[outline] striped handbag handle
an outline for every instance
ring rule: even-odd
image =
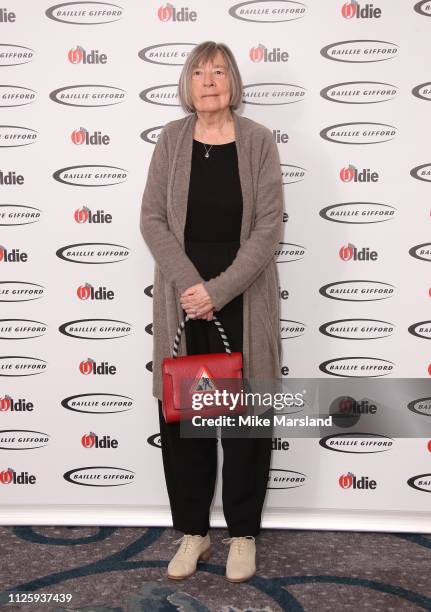
[[[187,321],[190,320],[187,314],[179,326],[175,337],[174,342],[172,353],[172,357],[177,357],[181,334]],[[217,327],[221,336],[225,349],[225,353],[231,354],[231,351],[229,343],[223,327],[222,327],[221,323],[214,313],[213,316],[213,320]]]

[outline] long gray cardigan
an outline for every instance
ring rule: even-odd
[[[184,250],[184,230],[186,218],[194,126],[197,119],[196,113],[168,123],[162,129],[151,159],[141,205],[140,230],[155,260],[153,295],[153,396],[162,399],[162,385],[161,364],[164,357],[171,356],[173,343],[179,323],[183,318],[180,296],[184,290],[198,283],[203,283],[217,311],[239,294],[243,293],[243,373],[245,378],[266,379],[280,379],[281,342],[280,337],[279,277],[275,257],[275,252],[282,237],[283,190],[279,154],[273,134],[267,127],[233,112],[239,171],[243,200],[243,211],[239,249],[233,263],[217,277],[204,281]],[[187,354],[184,330],[180,342],[179,356]]]

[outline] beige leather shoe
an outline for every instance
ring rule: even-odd
[[[179,549],[169,563],[167,573],[167,577],[173,579],[182,579],[187,578],[195,573],[197,566],[197,562],[201,559],[205,561],[209,559],[211,553],[210,546],[210,537],[208,532],[205,536],[186,534],[173,542],[176,543],[181,542]]]
[[[241,537],[224,538],[221,542],[230,544],[229,554],[226,565],[226,579],[232,582],[241,582],[246,580],[253,576],[256,572],[256,561],[255,563],[256,549],[255,540],[254,536],[245,536]]]

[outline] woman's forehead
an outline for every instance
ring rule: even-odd
[[[203,67],[207,64],[209,64],[215,67],[227,67],[226,63],[223,56],[220,52],[218,52],[212,57],[203,58],[195,65],[199,67]]]

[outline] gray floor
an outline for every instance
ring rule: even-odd
[[[228,546],[220,541],[229,535],[225,529],[211,529],[213,552],[208,562],[200,562],[197,572],[188,580],[174,581],[165,578],[166,566],[179,545],[172,542],[183,534],[169,528],[57,527],[9,527],[0,527],[1,548],[0,575],[2,609],[33,611],[135,612],[139,611],[224,612],[266,612],[283,610],[327,612],[368,610],[389,612],[393,610],[408,611],[431,610],[431,535],[369,533],[359,532],[262,530],[257,539],[257,575],[245,583],[233,584],[224,578]],[[30,603],[21,600],[29,595],[56,594],[58,601]],[[20,595],[21,602],[7,603],[15,592]],[[67,602],[65,596],[72,593],[72,600]]]

